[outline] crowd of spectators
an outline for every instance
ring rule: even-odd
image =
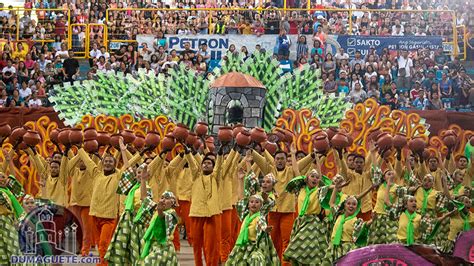
[[[0,66],[3,81],[0,85],[0,106],[37,106],[47,104],[46,96],[49,88],[54,84],[78,79],[79,62],[71,56],[85,52],[85,34],[90,33],[89,62],[91,68],[88,78],[100,71],[134,73],[140,69],[157,73],[166,73],[168,69],[182,63],[205,75],[211,68],[210,51],[206,45],[202,45],[194,52],[188,43],[183,51],[168,49],[165,36],[171,34],[279,34],[274,52],[285,72],[309,64],[322,70],[325,91],[329,93],[346,93],[351,101],[356,102],[371,97],[397,108],[435,109],[469,107],[473,104],[474,93],[470,91],[472,86],[465,70],[455,58],[454,62],[440,50],[435,52],[419,51],[406,57],[407,52],[399,51],[399,57],[384,50],[383,54],[371,54],[362,58],[360,53],[350,61],[344,50],[332,55],[324,50],[326,37],[330,34],[388,35],[399,36],[422,35],[442,35],[447,41],[452,35],[452,12],[387,12],[382,9],[421,10],[456,10],[457,25],[465,25],[470,33],[474,27],[473,5],[459,0],[445,1],[401,1],[393,0],[371,1],[359,0],[311,1],[312,6],[322,10],[309,12],[292,10],[285,13],[271,8],[283,6],[283,1],[234,1],[227,3],[200,0],[192,1],[157,0],[137,1],[103,1],[27,0],[24,7],[34,10],[20,12],[12,8],[0,11],[0,38],[7,41],[2,44]],[[104,46],[104,28],[100,24],[107,24],[108,40],[135,40],[137,34],[152,34],[156,36],[153,46],[131,43],[114,50]],[[183,8],[179,11],[123,10],[109,10],[106,20],[106,10],[112,8],[169,8]],[[220,11],[188,10],[213,7],[232,8],[249,8],[248,11]],[[287,6],[293,8],[306,8],[307,0],[286,0]],[[243,53],[244,60],[251,55],[245,46],[237,48],[232,44],[228,51]],[[297,59],[293,62],[289,61],[289,49],[292,45],[297,46]],[[72,25],[70,34],[68,31],[68,12],[58,9],[69,9]],[[299,35],[298,42],[292,44],[286,35]],[[347,11],[334,11],[334,8],[353,9],[351,21]],[[67,34],[72,35],[72,49],[68,50]],[[92,22],[89,32],[83,25]],[[310,41],[315,48],[307,48]],[[257,43],[255,50],[261,49]],[[368,12],[363,9],[377,10]],[[308,35],[313,38],[305,40]]]

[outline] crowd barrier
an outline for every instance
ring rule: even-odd
[[[426,120],[426,123],[430,125],[429,131],[432,135],[436,135],[440,130],[448,128],[449,125],[453,124],[462,125],[463,130],[469,130],[474,131],[474,123],[471,122],[474,118],[474,112],[449,112],[438,110],[410,110],[404,112],[411,113],[416,113]],[[52,107],[32,108],[20,108],[16,107],[14,108],[0,108],[0,124],[4,122],[9,123],[11,127],[20,126],[29,121],[36,121],[43,116],[47,116],[52,122],[56,122],[61,127],[65,126],[58,116],[58,114]]]
[[[208,33],[213,26],[215,15],[225,12],[233,14],[237,12],[244,14],[266,14],[266,12],[278,12],[278,19],[286,15],[290,22],[294,14],[298,14],[313,15],[317,12],[342,13],[347,16],[349,29],[348,33],[352,35],[353,20],[355,16],[356,12],[368,12],[369,14],[396,13],[404,14],[409,13],[438,14],[448,14],[449,20],[443,21],[437,21],[437,23],[445,23],[450,26],[449,35],[442,35],[444,40],[444,44],[454,56],[461,55],[464,59],[466,56],[466,28],[462,26],[456,26],[456,15],[454,11],[450,10],[409,10],[387,9],[347,9],[325,8],[303,8],[305,9],[287,8],[286,0],[284,2],[284,8],[265,9],[259,8],[252,9],[234,8],[213,8],[179,9],[135,8],[110,8],[106,10],[106,19],[104,24],[77,24],[71,22],[71,10],[67,9],[44,9],[6,8],[0,9],[1,11],[16,15],[16,28],[7,31],[3,30],[0,36],[0,45],[8,41],[25,41],[29,35],[19,30],[21,17],[26,12],[31,12],[33,18],[38,22],[46,25],[51,24],[45,33],[40,36],[35,36],[34,41],[42,43],[50,42],[54,42],[54,31],[63,29],[56,29],[55,19],[62,14],[67,25],[64,31],[69,48],[72,48],[78,52],[78,57],[88,58],[88,51],[92,42],[97,40],[94,39],[97,34],[92,36],[91,30],[99,27],[103,34],[98,43],[105,45],[108,51],[110,46],[114,46],[114,43],[136,43],[134,34],[128,36],[125,34],[118,35],[114,30],[114,25],[111,19],[115,17],[115,13],[131,16],[136,12],[145,12],[152,17],[151,23],[157,18],[157,14],[169,12],[190,12],[194,14],[200,14],[208,20]],[[77,42],[77,37],[81,32],[85,36],[83,41]],[[72,31],[76,26],[82,31],[78,32]],[[458,43],[462,44],[458,49]],[[131,31],[134,31],[133,26]]]

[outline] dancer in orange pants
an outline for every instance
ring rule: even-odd
[[[193,242],[192,240],[190,219],[189,215],[190,209],[190,205],[191,205],[190,201],[179,200],[179,206],[177,209],[178,214],[181,218],[184,224],[186,231],[186,237],[188,242],[191,247]]]
[[[290,241],[291,232],[295,218],[293,213],[270,212],[268,220],[269,220],[269,225],[273,227],[273,228],[270,234],[273,241],[279,257],[282,259],[282,254],[286,249]],[[290,265],[290,264],[283,263],[283,264]]]
[[[195,264],[197,266],[203,266],[202,255],[202,250],[204,250],[204,254],[206,265],[215,266],[219,265],[219,246],[216,240],[216,230],[219,226],[218,223],[219,215],[215,215],[211,217],[191,217],[191,229],[193,233],[193,249]]]
[[[224,210],[221,216],[221,236],[220,255],[221,261],[222,263],[226,262],[229,255],[233,247],[231,230],[232,222],[232,209],[228,210]]]
[[[93,221],[96,227],[98,232],[100,232],[99,242],[98,247],[99,255],[101,259],[101,261],[100,265],[107,265],[107,263],[103,259],[107,251],[107,249],[109,245],[116,227],[117,220],[113,219],[101,218],[93,216]]]
[[[234,205],[232,210],[231,225],[231,231],[232,237],[231,241],[231,246],[234,246],[238,236],[239,232],[240,232],[241,222],[238,216],[235,206]]]
[[[173,244],[176,252],[179,252],[180,250],[180,237],[179,230],[174,230],[173,240]]]

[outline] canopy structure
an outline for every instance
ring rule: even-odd
[[[265,89],[265,87],[260,81],[249,75],[243,73],[237,72],[231,72],[221,76],[214,81],[210,86],[210,88],[220,88],[224,87],[229,88],[258,88]]]

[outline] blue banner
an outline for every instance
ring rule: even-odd
[[[442,37],[440,36],[388,36],[384,37],[370,36],[366,36],[332,35],[336,40],[340,47],[344,48],[351,58],[354,57],[356,51],[360,51],[363,56],[367,54],[371,46],[375,47],[377,54],[381,54],[383,49],[387,48],[390,50],[403,50],[414,51],[420,49],[427,49],[431,51],[443,48]],[[336,52],[336,47],[327,47],[329,51]]]

